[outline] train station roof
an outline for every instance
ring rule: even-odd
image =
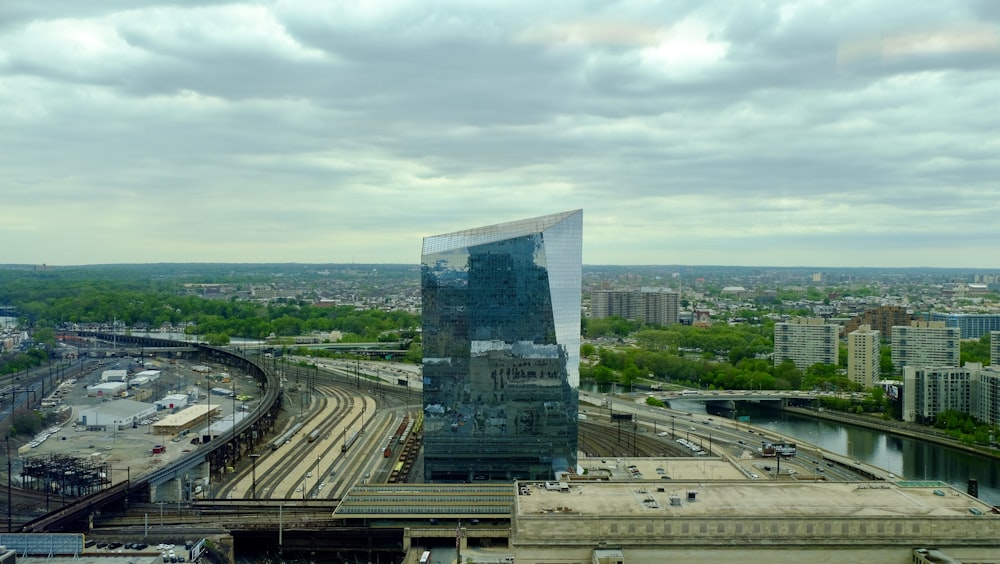
[[[385,519],[417,519],[440,518],[444,519],[467,518],[507,518],[512,514],[515,495],[515,484],[394,484],[360,485],[352,489],[341,501],[333,516],[335,518]]]
[[[545,515],[557,513],[566,515],[691,517],[721,515],[751,517],[771,517],[794,518],[798,516],[856,517],[875,516],[920,517],[967,516],[991,513],[991,506],[941,482],[893,483],[889,482],[761,481],[702,481],[672,480],[664,482],[637,480],[624,482],[579,483],[571,481],[566,489],[547,487],[545,483],[521,483],[517,500],[517,516]]]

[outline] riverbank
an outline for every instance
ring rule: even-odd
[[[1000,461],[1000,450],[981,446],[973,446],[964,444],[935,429],[919,425],[863,415],[850,414],[817,409],[789,407],[784,407],[785,411],[808,417],[828,420],[843,424],[853,425],[908,438],[928,442]]]

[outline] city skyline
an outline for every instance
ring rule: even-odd
[[[916,6],[894,0],[815,5],[798,2],[685,2],[567,5],[434,3],[181,3],[141,0],[124,4],[13,0],[0,6],[0,128],[0,171],[5,179],[0,221],[0,264],[241,263],[411,263],[422,238],[463,224],[484,225],[576,208],[587,209],[583,264],[616,265],[678,264],[751,266],[1000,268],[993,249],[1000,236],[1000,159],[994,136],[1000,117],[988,110],[1000,85],[1000,5],[974,0]]]

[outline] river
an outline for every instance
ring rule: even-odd
[[[970,478],[978,480],[979,499],[994,505],[1000,505],[1000,462],[943,446],[888,434],[874,430],[762,408],[755,404],[739,402],[735,416],[749,416],[751,424],[815,445],[825,450],[852,458],[883,469],[910,480],[939,480],[965,492]],[[673,408],[694,413],[706,413],[705,404],[693,401],[678,400],[671,402]]]

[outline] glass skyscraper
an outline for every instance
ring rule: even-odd
[[[556,472],[576,470],[581,300],[582,209],[424,238],[422,254],[424,453],[425,480],[446,482],[482,480],[552,479]]]

